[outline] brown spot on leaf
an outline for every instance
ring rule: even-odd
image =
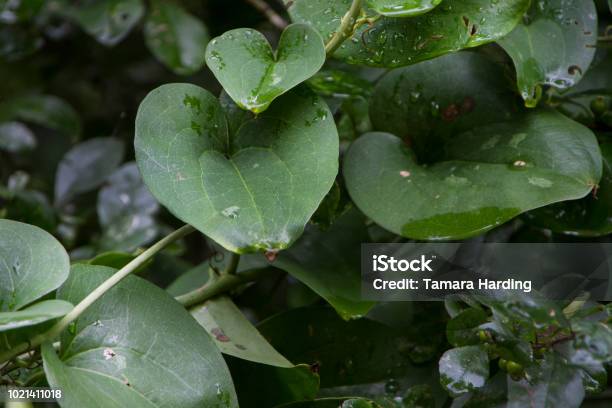
[[[266,251],[264,255],[268,261],[269,262],[273,262],[276,260],[278,253],[278,251],[270,250],[271,251]]]
[[[457,119],[457,117],[461,114],[457,105],[453,103],[444,108],[441,113],[442,119],[446,122],[452,122]]]
[[[237,348],[241,350],[245,350],[248,349],[244,346],[240,344],[235,344],[236,348]]]
[[[211,330],[211,334],[215,336],[216,340],[222,342],[229,342],[231,339],[225,334],[221,328],[214,328]]]
[[[581,75],[583,74],[582,70],[579,66],[575,65],[573,65],[568,68],[568,73],[571,75],[576,75],[576,73],[579,73]]]

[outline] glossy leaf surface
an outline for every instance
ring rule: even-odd
[[[66,408],[89,406],[110,407],[152,407],[171,406],[194,407],[238,407],[232,381],[223,359],[210,338],[184,308],[162,290],[138,277],[129,276],[106,294],[79,317],[72,329],[63,334],[59,357],[50,345],[43,347],[44,368],[50,385],[69,390],[60,405]],[[72,270],[70,278],[57,294],[59,298],[76,303],[116,271],[102,266],[76,265]]]
[[[206,51],[206,62],[225,90],[240,107],[259,113],[267,109],[274,99],[311,77],[321,68],[325,61],[325,48],[321,37],[315,30],[304,24],[289,25],[283,32],[276,51],[273,51],[266,38],[260,32],[250,29],[237,29],[229,31],[212,40]]]
[[[562,89],[566,89],[576,84],[588,69],[595,54],[597,38],[597,13],[593,0],[549,0],[547,1],[534,1],[522,22],[507,36],[497,42],[512,56],[517,73],[519,90],[528,107],[535,107],[542,93],[541,85],[549,85]]]
[[[389,17],[409,17],[425,13],[430,11],[440,4],[442,0],[367,0],[366,3],[369,8],[382,15]]]
[[[433,10],[423,15],[410,18],[381,18],[371,26],[363,25],[335,52],[334,56],[354,64],[387,67],[396,67],[408,65],[455,51],[480,45],[497,40],[512,31],[530,4],[528,0],[491,1],[487,0],[456,0],[444,2]],[[293,1],[285,0],[292,21],[310,24],[320,32],[326,42],[337,29],[341,19],[350,8],[351,0],[301,0]]]
[[[338,154],[338,138],[332,116],[324,102],[303,87],[285,96],[268,111],[243,125],[234,137],[229,138],[226,119],[217,100],[208,92],[194,85],[174,84],[160,87],[148,95],[141,105],[137,118],[135,147],[137,161],[145,182],[156,198],[182,220],[191,224],[226,248],[236,252],[248,252],[285,249],[302,233],[304,226],[332,185],[337,172]]]

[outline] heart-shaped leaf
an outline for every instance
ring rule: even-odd
[[[137,115],[135,146],[137,161],[144,180],[155,197],[179,218],[195,227],[229,250],[241,253],[285,249],[302,233],[305,225],[331,187],[337,174],[339,141],[333,118],[324,102],[307,89],[301,88],[284,96],[266,112],[242,125],[237,134],[230,138],[225,117],[218,101],[204,89],[188,84],[163,85],[149,94],[141,104]]]
[[[326,57],[324,43],[317,31],[304,24],[294,24],[287,27],[282,34],[276,52],[274,52],[265,37],[257,31],[250,29],[237,29],[229,31],[211,41],[206,50],[206,62],[225,90],[239,106],[257,113],[265,111],[274,99],[311,77],[323,66]]]
[[[69,258],[64,248],[55,238],[45,231],[37,227],[9,220],[0,219],[0,311],[16,311],[60,286],[67,279],[69,272]]]
[[[399,138],[388,134],[373,133],[359,138],[349,150],[344,163],[344,174],[351,197],[362,211],[380,225],[395,233],[417,239],[448,239],[468,237],[481,233],[523,212],[556,202],[584,197],[598,182],[601,176],[601,155],[595,138],[590,130],[554,112],[517,113],[502,80],[502,73],[484,58],[468,53],[459,53],[395,71],[382,80],[377,87],[371,109],[373,121],[378,129],[391,130],[405,138],[412,148],[406,147]]]
[[[489,376],[489,360],[486,350],[480,346],[467,346],[447,350],[439,360],[440,380],[442,385],[455,396],[484,386]]]
[[[408,17],[426,13],[430,11],[440,4],[442,0],[367,0],[368,7],[380,14],[389,17]]]
[[[593,0],[568,1],[564,0],[551,0],[543,2],[534,2],[522,22],[507,36],[497,41],[513,59],[517,73],[519,90],[528,107],[535,107],[542,93],[541,85],[550,85],[564,90],[575,85],[587,70],[595,54],[595,45],[597,41],[597,12]]]
[[[63,333],[59,356],[50,344],[43,346],[44,369],[50,385],[67,390],[61,403],[64,408],[78,408],[86,406],[109,407],[237,407],[236,395],[230,375],[221,355],[208,335],[180,304],[161,289],[136,276],[128,276],[84,312],[77,320],[73,328]],[[58,297],[76,304],[116,271],[110,268],[88,265],[75,265],[68,281],[58,292]]]
[[[444,2],[433,10],[423,15],[405,19],[382,17],[371,25],[363,24],[357,29],[349,40],[345,42],[334,52],[334,56],[355,64],[386,67],[397,67],[411,64],[465,48],[473,47],[496,40],[511,32],[529,6],[530,0],[510,0],[502,1],[480,0],[454,0]],[[337,31],[342,18],[349,10],[352,0],[285,0],[293,22],[310,24],[319,31],[326,42]],[[367,16],[372,17],[378,15],[370,10]]]
[[[590,130],[554,112],[539,112],[523,115],[512,121],[478,127],[458,135],[446,147],[448,154],[444,161],[425,166],[419,164],[411,151],[404,146],[399,138],[387,133],[369,133],[358,139],[349,150],[344,165],[344,174],[349,193],[360,209],[377,223],[391,231],[415,239],[458,239],[480,234],[526,211],[560,201],[582,198],[598,183],[601,176],[601,157],[595,137]]]
[[[207,30],[201,21],[184,10],[178,5],[172,2],[155,0],[151,2],[152,8],[144,29],[144,33],[147,46],[159,61],[179,75],[191,75],[201,69],[205,62],[205,51],[209,38]]]

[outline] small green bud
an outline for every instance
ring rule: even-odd
[[[520,364],[513,361],[508,361],[506,365],[506,368],[509,373],[513,375],[517,375],[521,374],[523,370],[523,366]]]
[[[489,337],[486,331],[482,330],[481,329],[478,333],[479,339],[484,342],[485,342],[489,340]]]
[[[507,360],[500,358],[498,362],[498,364],[499,368],[505,371],[506,369],[507,371]]]

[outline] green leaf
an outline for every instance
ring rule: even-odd
[[[231,378],[221,355],[210,338],[184,308],[162,290],[136,276],[128,276],[84,312],[77,320],[73,327],[62,335],[60,357],[49,344],[43,347],[44,367],[50,386],[68,390],[60,404],[65,408],[89,406],[106,407],[153,407],[170,406],[193,407],[238,407]],[[116,271],[102,266],[77,265],[72,268],[70,278],[58,293],[58,298],[77,303]]]
[[[439,366],[441,380],[441,384],[453,395],[461,394],[484,386],[489,376],[489,361],[487,353],[481,346],[466,346],[452,349],[445,352],[440,359]]]
[[[55,238],[45,231],[37,227],[9,220],[0,219],[0,311],[16,311],[60,286],[67,279],[69,272],[69,259],[65,250]]]
[[[323,66],[326,57],[323,40],[315,30],[304,24],[294,24],[287,27],[282,34],[276,52],[274,52],[265,37],[257,31],[250,29],[237,29],[229,31],[211,41],[206,50],[206,62],[225,90],[240,107],[259,113],[267,109],[274,99],[298,85],[312,76]]]
[[[305,88],[301,88],[284,96],[266,112],[241,126],[237,135],[228,139],[228,129],[225,117],[217,100],[208,92],[194,85],[174,84],[162,86],[150,93],[140,106],[136,121],[135,149],[137,161],[145,182],[155,197],[179,218],[195,227],[229,250],[239,253],[285,249],[302,233],[304,226],[331,187],[337,174],[338,150],[338,138],[332,116],[324,102]]]
[[[554,112],[540,111],[517,116],[514,120],[476,127],[458,135],[444,146],[447,152],[445,160],[425,166],[418,163],[413,153],[395,136],[385,133],[370,133],[360,137],[351,147],[344,161],[344,175],[350,195],[359,208],[381,226],[393,232],[410,238],[427,240],[464,238],[480,234],[526,211],[556,202],[584,197],[598,182],[601,176],[601,157],[595,137],[590,130]]]
[[[507,36],[497,41],[512,58],[517,72],[519,90],[528,107],[536,106],[542,93],[541,85],[548,85],[563,89],[570,88],[578,82],[589,67],[595,54],[595,45],[597,41],[597,12],[594,2],[590,0],[568,2],[564,0],[551,0],[544,2],[534,2],[521,23]]]
[[[612,231],[612,143],[605,143],[600,146],[603,158],[603,174],[597,188],[589,195],[581,200],[569,201],[551,205],[526,213],[525,217],[530,224],[553,231],[553,232],[573,236],[595,237],[609,235]]]
[[[450,344],[456,347],[478,344],[480,341],[477,334],[477,330],[478,326],[486,322],[488,315],[481,309],[470,308],[463,311],[448,322],[446,332],[447,338]]]
[[[272,263],[273,266],[284,270],[305,284],[331,304],[343,318],[348,319],[364,316],[375,303],[361,300],[361,275],[360,258],[361,244],[369,242],[364,217],[355,209],[341,217],[327,230],[322,231],[317,226],[309,226],[300,240],[290,249],[279,254],[278,258]]]
[[[101,185],[113,172],[122,161],[124,150],[123,143],[118,139],[109,137],[91,139],[77,145],[65,154],[57,168],[55,186],[55,207],[62,207],[77,195],[94,189]]]
[[[200,20],[187,12],[178,5],[167,1],[153,0],[151,4],[151,10],[144,28],[144,35],[147,46],[159,61],[178,75],[190,75],[200,70],[205,62],[205,52],[209,37],[207,29]]]
[[[488,0],[455,0],[444,2],[438,7],[423,15],[407,19],[382,17],[371,26],[363,25],[335,52],[334,56],[355,64],[385,67],[396,67],[408,65],[455,51],[484,44],[498,39],[509,33],[517,24],[529,5],[529,0],[492,1]],[[318,30],[326,42],[337,30],[341,19],[347,12],[353,0],[285,0],[292,20],[299,23],[309,23]],[[372,17],[377,15],[370,11],[367,16]]]
[[[51,320],[65,315],[73,308],[72,304],[61,300],[43,300],[18,311],[8,312],[0,312],[0,332],[31,326]]]
[[[409,17],[426,13],[430,11],[440,4],[442,0],[366,0],[367,6],[380,14],[389,17]]]
[[[159,226],[154,217],[155,213],[159,210],[159,205],[142,181],[141,177],[136,164],[131,162],[117,169],[107,180],[107,184],[98,193],[97,210],[99,222],[103,230],[103,234],[98,245],[103,250],[114,250],[132,251],[139,247],[147,244],[157,237],[159,233]]]
[[[81,130],[81,125],[79,117],[76,111],[68,104],[60,98],[50,95],[44,95],[28,94],[9,99],[0,105],[0,122],[14,121],[17,120],[38,125],[43,127],[61,132],[74,140],[79,137]]]
[[[69,0],[57,0],[49,7],[55,12],[74,21],[86,32],[93,37],[100,43],[106,46],[114,46],[124,39],[138,22],[144,14],[145,8],[142,0],[90,0],[80,1],[76,3]]]
[[[209,300],[205,303],[190,310],[195,319],[202,325],[214,340],[221,352],[249,361],[281,367],[293,367],[293,364],[275,350],[248,320],[230,298],[223,296]]]
[[[528,370],[530,381],[523,379],[519,381],[508,381],[508,408],[521,408],[527,406],[546,408],[576,408],[580,406],[584,396],[584,391],[580,371],[564,363],[560,357],[550,353],[544,360]]]
[[[13,153],[19,153],[31,150],[35,148],[37,144],[37,142],[33,134],[26,126],[19,122],[6,122],[4,123],[0,123],[0,150],[4,150]]]

